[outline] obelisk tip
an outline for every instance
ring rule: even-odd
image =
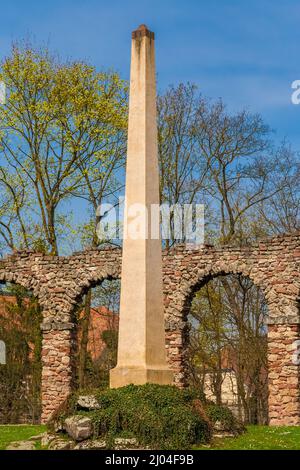
[[[145,36],[149,37],[150,39],[154,39],[154,33],[150,31],[146,25],[145,24],[141,24],[136,30],[132,32],[132,38],[135,39]]]

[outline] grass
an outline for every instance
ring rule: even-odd
[[[247,426],[247,432],[235,438],[215,438],[210,445],[203,445],[196,448],[200,450],[300,450],[300,427],[293,426],[287,427],[279,427],[257,426],[251,425],[253,426]]]
[[[40,425],[0,425],[0,450],[4,450],[11,442],[16,441],[26,440],[31,437],[42,433],[46,430],[46,426]]]
[[[257,426],[248,426],[246,433],[234,438],[217,438],[209,445],[203,445],[196,448],[200,450],[300,450],[300,427],[279,427]],[[40,434],[46,430],[46,427],[41,425],[0,425],[0,450],[4,450],[11,442],[16,441],[25,440],[32,436]],[[38,449],[39,443],[36,444]]]

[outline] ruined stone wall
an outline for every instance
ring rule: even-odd
[[[264,293],[268,303],[269,313],[268,320],[271,340],[274,331],[284,331],[287,336],[281,342],[281,351],[277,352],[278,358],[274,361],[273,340],[269,344],[269,373],[283,369],[286,378],[280,377],[281,384],[270,382],[270,424],[289,423],[300,424],[300,415],[296,405],[290,413],[291,405],[279,408],[287,398],[290,379],[294,382],[296,392],[293,396],[293,403],[299,400],[299,366],[291,367],[291,346],[299,335],[300,253],[300,232],[277,237],[247,247],[226,247],[218,248],[207,245],[202,246],[197,249],[187,249],[184,245],[163,253],[163,268],[166,338],[166,344],[169,362],[175,373],[174,382],[179,386],[184,386],[186,382],[185,354],[188,342],[188,334],[186,320],[194,293],[198,289],[215,276],[234,273],[239,273],[250,278]],[[121,253],[119,249],[110,247],[100,250],[89,250],[66,257],[50,256],[32,252],[17,252],[0,261],[0,281],[8,281],[17,283],[33,291],[43,310],[43,382],[42,387],[43,421],[47,420],[53,412],[68,395],[72,387],[73,369],[72,364],[74,336],[76,329],[72,313],[77,302],[87,289],[100,283],[105,279],[114,279],[120,277]],[[274,406],[275,392],[279,406]],[[286,411],[291,414],[283,416]]]
[[[269,420],[274,425],[300,425],[300,391],[299,380],[300,376],[299,361],[299,356],[297,353],[297,342],[300,338],[300,324],[274,324],[269,326],[268,337],[268,354],[269,372],[268,376],[269,388]]]

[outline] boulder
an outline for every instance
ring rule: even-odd
[[[92,421],[90,418],[80,415],[75,415],[70,417],[65,420],[64,427],[69,436],[76,441],[81,441],[89,438],[92,434],[93,430]]]
[[[52,421],[52,427],[55,432],[60,432],[65,430],[64,427],[64,423],[62,419],[60,418],[59,418]]]
[[[74,448],[74,450],[95,450],[106,449],[106,442],[103,440],[85,440],[87,441],[79,442]]]
[[[74,447],[74,443],[70,440],[68,440],[61,438],[57,438],[50,442],[50,443],[48,447],[49,450],[70,450]]]
[[[77,406],[79,409],[92,410],[96,410],[100,408],[100,406],[95,396],[91,395],[80,395],[77,400]]]
[[[227,431],[227,429],[226,425],[219,420],[217,420],[213,425],[213,430],[216,431],[223,432]]]
[[[6,448],[6,450],[28,450],[30,451],[35,450],[35,442],[27,440],[28,441],[19,441],[11,442]]]
[[[58,437],[54,434],[49,433],[45,432],[42,436],[41,441],[41,445],[42,447],[46,447],[53,441]]]

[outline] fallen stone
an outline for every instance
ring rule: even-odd
[[[218,420],[214,423],[213,428],[216,431],[226,431],[226,425],[225,425],[220,421]]]
[[[35,442],[27,440],[28,441],[19,441],[11,442],[6,448],[6,450],[27,450],[32,451],[30,450],[35,450]]]
[[[139,445],[137,439],[135,438],[115,438],[114,442],[116,451],[117,450],[124,449],[133,447],[137,447]]]
[[[42,439],[46,433],[43,433],[38,435],[32,436],[27,440],[32,441],[38,441]]]
[[[72,441],[60,438],[58,438],[52,441],[51,441],[48,447],[49,450],[70,450],[74,447],[74,443]]]
[[[81,409],[91,410],[95,410],[100,408],[100,406],[96,398],[92,395],[82,395],[78,397],[77,403],[77,407]]]
[[[42,447],[47,447],[50,443],[56,439],[57,439],[57,436],[53,434],[45,432],[41,439],[41,443]]]
[[[75,415],[66,419],[64,425],[66,431],[70,437],[76,441],[81,441],[89,438],[92,434],[92,421],[90,418],[79,415]]]
[[[88,441],[83,441],[77,444],[74,448],[74,450],[93,450],[106,449],[106,441],[102,440],[86,440]]]
[[[224,432],[220,433],[215,433],[213,434],[213,438],[218,438],[231,437],[235,437],[237,436],[233,433],[227,432]]]
[[[62,420],[60,419],[58,419],[53,422],[53,428],[55,432],[58,432],[66,430],[64,428],[64,424]]]

